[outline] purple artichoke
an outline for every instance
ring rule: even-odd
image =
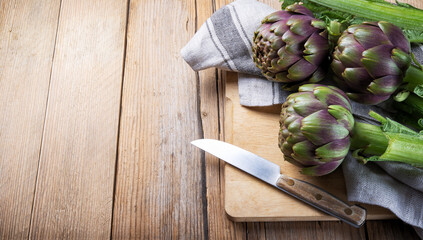
[[[350,144],[350,135],[354,126],[354,119],[351,112],[351,104],[348,98],[343,91],[335,87],[315,84],[307,84],[300,87],[298,92],[290,95],[282,106],[279,137],[279,146],[286,160],[292,163],[303,167],[302,173],[308,175],[319,176],[327,174],[336,169],[342,162],[349,150]]]
[[[355,101],[366,104],[377,104],[386,100],[395,92],[401,83],[406,71],[410,65],[411,59],[409,55],[410,51],[410,44],[399,27],[387,22],[381,21],[379,22],[368,22],[358,25],[352,25],[346,30],[342,34],[334,51],[331,67],[336,76],[335,79],[341,87],[345,89],[349,98]]]
[[[301,5],[295,4],[287,7],[285,11],[278,11],[271,14],[262,21],[262,25],[258,28],[254,34],[253,45],[253,58],[256,65],[268,80],[287,83],[304,81],[317,82],[324,78],[325,72],[321,66],[324,61],[328,59],[329,51],[329,45],[327,37],[327,32],[324,22],[315,18],[310,10]]]

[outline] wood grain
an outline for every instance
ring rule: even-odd
[[[245,223],[236,223],[228,219],[224,210],[224,197],[223,170],[224,164],[218,158],[206,153],[203,158],[205,169],[205,179],[207,202],[207,217],[208,239],[245,239]],[[221,121],[223,122],[224,84],[226,73],[214,68],[198,72],[199,84],[200,106],[200,113],[202,124],[203,138],[219,139],[223,139],[223,125]],[[197,30],[201,27],[204,22],[210,17],[215,9],[215,1],[197,1]]]
[[[361,239],[367,239],[364,229],[359,230],[347,224],[339,222],[265,222],[253,223],[248,221],[247,226],[246,239],[274,240],[285,239],[290,239],[294,240],[301,239],[352,239],[356,240]]]
[[[265,229],[266,239],[272,240],[285,239],[352,239],[356,240],[359,239],[366,239],[365,232],[363,228],[359,229],[354,228],[349,225],[345,223],[335,222],[275,222],[273,223],[265,223]]]
[[[196,4],[194,0],[188,1],[149,1],[135,0],[130,2],[130,9],[124,79],[121,122],[119,142],[119,153],[113,223],[113,239],[172,239],[172,237],[184,239],[200,239],[207,238],[206,209],[203,184],[201,154],[190,142],[201,137],[199,106],[196,75],[180,56],[180,50],[188,41],[195,31]]]
[[[347,224],[339,222],[269,222],[251,223],[247,223],[248,228],[247,230],[246,239],[264,239],[268,240],[291,239],[295,240],[298,239],[352,239],[356,240],[361,239],[367,239],[366,236],[365,231],[354,228]]]
[[[44,134],[43,138],[30,236],[34,239],[105,239],[110,237],[117,140],[122,75],[127,6],[127,0],[87,1],[83,0],[73,1],[62,0],[60,18],[54,57]]]
[[[419,240],[420,238],[412,227],[399,220],[391,220],[387,221],[371,221],[367,222],[367,227],[368,239],[371,240],[383,239],[384,240]]]
[[[19,1],[0,1],[0,152],[0,239],[23,239],[28,237],[34,193],[44,121],[54,46],[58,20],[60,0],[42,1],[31,0]]]
[[[236,74],[213,69],[194,73],[181,58],[179,52],[205,20],[216,10],[232,0],[143,1],[139,0],[93,0],[89,1],[49,0],[44,1],[24,0],[2,0],[0,6],[0,239],[35,239],[159,239],[367,239],[418,239],[413,229],[400,221],[370,221],[367,225],[367,232],[339,222],[260,222],[236,223],[228,220],[224,210],[224,165],[217,159],[190,146],[189,141],[203,137],[221,139],[231,136],[222,120],[232,117],[224,115],[225,82],[236,79]],[[128,11],[129,19],[128,48],[125,55],[125,31]],[[423,0],[407,0],[410,4],[423,8]],[[262,0],[276,8],[280,5],[279,0]],[[121,124],[119,129],[120,96],[122,92]],[[272,108],[261,109],[266,114],[274,112]],[[116,187],[113,206],[114,179],[116,175]],[[122,79],[125,84],[121,93]]]

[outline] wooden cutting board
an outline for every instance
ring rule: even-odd
[[[345,201],[347,200],[344,178],[340,168],[325,177],[309,177],[299,174],[299,168],[284,161],[283,156],[278,147],[277,142],[279,127],[279,121],[280,106],[253,108],[244,107],[239,104],[237,74],[227,73],[224,124],[224,131],[225,141],[231,143],[254,153],[280,165],[281,171],[289,176],[307,181],[324,189]],[[338,220],[297,200],[249,175],[227,164],[225,164],[225,211],[233,221],[305,221]],[[375,206],[361,204],[367,211],[367,219],[391,219],[396,218],[389,210]]]

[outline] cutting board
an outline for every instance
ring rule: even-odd
[[[225,93],[224,132],[225,141],[250,151],[281,166],[281,171],[289,176],[307,181],[324,189],[345,201],[347,200],[344,178],[340,168],[334,172],[323,177],[308,177],[299,173],[299,168],[284,161],[283,155],[280,151],[277,144],[279,124],[280,105],[269,107],[259,107],[251,108],[241,106],[239,102],[237,75],[229,72],[227,76]],[[225,164],[225,209],[228,217],[235,221],[305,221],[338,220],[305,204],[245,173],[227,164]],[[367,209],[367,219],[391,219],[396,218],[389,210],[375,206],[359,204]]]

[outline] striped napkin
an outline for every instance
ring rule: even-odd
[[[280,83],[271,82],[262,77],[260,71],[254,64],[252,60],[252,40],[254,31],[258,28],[263,18],[276,10],[255,0],[238,0],[218,10],[205,22],[194,36],[181,51],[181,55],[188,64],[196,71],[212,67],[217,67],[224,70],[238,72],[238,80],[240,103],[245,106],[266,106],[283,103],[290,92],[282,90]],[[352,156],[348,156],[342,165],[346,183],[348,200],[381,206],[389,209],[405,222],[415,227],[418,234],[423,238],[423,170],[399,163],[369,163],[365,165],[359,164]],[[354,116],[363,120],[372,121],[367,117],[370,109],[385,116],[389,115],[382,105],[371,107],[352,102]],[[413,51],[418,60],[423,63],[423,46],[413,46]]]

